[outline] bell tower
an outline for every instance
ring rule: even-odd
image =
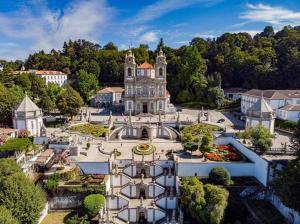
[[[167,66],[166,57],[162,50],[162,48],[161,47],[157,55],[156,59],[155,68],[156,78],[160,78],[164,80],[166,80],[166,68]]]
[[[135,57],[131,49],[129,49],[129,50],[126,54],[125,58],[124,75],[125,75],[124,80],[131,79],[134,77],[135,77],[136,73],[136,66]]]

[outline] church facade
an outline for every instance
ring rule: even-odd
[[[169,103],[169,95],[166,89],[166,70],[167,64],[165,55],[162,50],[158,52],[155,65],[152,65],[147,62],[139,65],[136,64],[134,55],[130,49],[126,55],[125,59],[124,72],[124,85],[125,89],[124,98],[124,102],[125,114],[129,114],[130,110],[132,114],[148,113],[155,114],[160,114],[158,113],[164,114],[167,112]]]

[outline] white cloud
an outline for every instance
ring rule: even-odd
[[[241,19],[245,19],[247,21],[244,23],[240,23],[243,25],[250,22],[263,22],[271,24],[275,26],[294,25],[296,25],[300,23],[300,12],[293,11],[282,7],[276,6],[265,5],[265,4],[260,3],[256,5],[250,4],[246,4],[247,10],[239,16]]]
[[[218,36],[219,32],[213,31],[206,31],[208,32],[196,33],[195,33],[191,35],[193,38],[196,37],[200,37],[205,39],[209,38],[213,39],[211,38],[216,38]]]
[[[259,30],[235,30],[233,31],[229,31],[229,33],[247,33],[251,35],[252,37],[256,35],[257,33],[261,33],[263,31]]]
[[[87,39],[93,41],[97,40],[100,36],[104,28],[115,11],[107,6],[105,0],[92,0],[78,1],[73,1],[61,11],[53,11],[49,10],[43,1],[35,1],[33,5],[25,5],[13,14],[0,14],[0,34],[12,39],[32,42],[31,51],[35,51],[43,49],[47,51],[53,48],[61,48],[64,41],[68,41],[70,39]]]
[[[183,41],[174,41],[173,44],[182,45],[189,45],[190,41],[186,40],[181,40]]]
[[[153,31],[149,31],[145,33],[141,36],[139,41],[142,43],[149,43],[154,42],[158,40],[158,37],[157,32]]]
[[[220,2],[220,0],[159,0],[154,3],[143,8],[132,18],[127,21],[134,24],[143,23],[156,19],[168,13],[197,4],[201,3],[205,4],[210,3]]]

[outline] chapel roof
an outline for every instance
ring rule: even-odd
[[[153,65],[152,65],[149,63],[145,61],[145,62],[137,66],[139,67],[136,68],[146,69],[150,69],[154,68]]]
[[[38,111],[41,109],[39,108],[38,108],[36,104],[35,104],[26,94],[24,98],[17,108],[16,112],[29,112]]]

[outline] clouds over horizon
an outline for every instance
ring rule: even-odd
[[[114,10],[106,5],[104,0],[99,1],[97,0],[81,1],[77,0],[60,11],[52,11],[47,8],[45,2],[41,1],[27,7],[23,7],[15,12],[8,14],[0,13],[0,24],[1,28],[0,33],[15,40],[21,39],[27,42],[32,46],[24,50],[24,57],[29,50],[31,52],[37,51],[42,49],[48,51],[54,48],[62,48],[63,42],[72,39],[88,39],[95,42],[99,37],[106,24],[112,16]],[[2,55],[0,50],[0,57]]]
[[[289,10],[283,7],[277,6],[273,6],[261,3],[254,5],[255,4],[251,4],[247,3],[246,6],[247,10],[240,15],[240,18],[246,20],[242,25],[244,24],[257,22],[261,22],[268,23],[276,27],[277,28],[281,28],[282,26],[289,25],[295,26],[300,24],[300,11],[298,12],[291,10]]]
[[[235,13],[231,13],[230,24],[222,24],[224,19],[220,19],[207,29],[195,19],[210,11],[204,21],[210,25],[211,20],[215,17],[214,9],[221,3],[227,1],[221,8],[230,4],[229,0],[157,0],[133,9],[129,5],[126,9],[118,8],[119,4],[109,5],[109,0],[66,0],[62,7],[50,7],[47,0],[30,0],[21,2],[13,11],[0,11],[0,59],[24,59],[29,54],[43,49],[47,52],[53,49],[61,49],[64,41],[80,39],[85,39],[102,44],[109,41],[116,41],[122,50],[130,45],[136,46],[141,43],[148,44],[153,48],[161,36],[171,46],[177,47],[181,44],[188,44],[193,37],[214,38],[225,32],[249,32],[252,36],[256,33],[260,32],[264,25],[273,25],[275,29],[279,29],[288,24],[293,25],[300,25],[300,8],[291,10],[281,6],[275,6],[266,3],[244,4]],[[171,18],[171,24],[161,22],[167,17]],[[189,20],[185,20],[185,15],[189,16]],[[182,18],[178,18],[178,14],[182,15]],[[188,12],[192,14],[184,14]]]

